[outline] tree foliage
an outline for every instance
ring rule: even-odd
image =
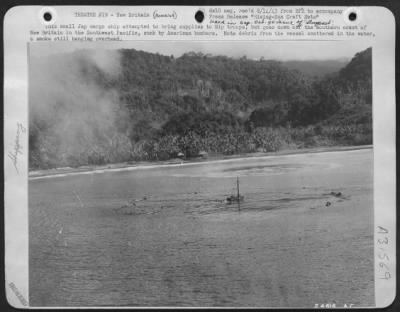
[[[224,56],[214,56],[191,52],[177,58],[130,49],[118,50],[118,72],[91,60],[90,51],[80,51],[40,61],[41,66],[31,65],[30,72],[33,81],[38,72],[47,73],[45,69],[61,63],[62,70],[53,72],[49,69],[47,80],[62,88],[63,92],[43,93],[39,83],[30,87],[30,167],[35,168],[48,168],[60,166],[74,166],[133,160],[162,160],[176,157],[178,153],[184,153],[186,157],[195,157],[200,151],[228,154],[262,151],[275,151],[288,144],[313,145],[332,143],[347,144],[372,143],[372,73],[371,48],[356,54],[348,64],[338,71],[313,78],[280,62],[267,60],[235,59]],[[303,129],[312,129],[313,139],[306,135]]]

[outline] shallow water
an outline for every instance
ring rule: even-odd
[[[78,175],[59,178],[38,179],[29,182],[30,232],[30,304],[36,306],[260,306],[313,307],[315,303],[354,304],[360,306],[374,305],[373,286],[373,261],[372,150],[284,156],[277,158],[260,158],[203,164]],[[227,204],[226,197],[236,194],[236,176],[240,176],[240,189],[244,199],[239,208],[237,203]],[[343,196],[331,196],[330,191],[341,191]]]

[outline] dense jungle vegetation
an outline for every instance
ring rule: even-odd
[[[29,160],[31,169],[41,169],[70,166],[95,165],[117,162],[146,160],[152,161],[176,158],[180,152],[187,158],[196,157],[202,152],[227,155],[321,146],[372,144],[372,73],[371,48],[356,54],[350,61],[336,68],[329,61],[329,69],[318,60],[317,73],[310,74],[311,60],[305,67],[308,71],[302,71],[300,62],[293,64],[269,60],[252,60],[245,57],[238,59],[191,52],[177,58],[130,49],[111,51],[82,50],[53,56],[31,58],[29,71],[30,79],[29,99],[30,111],[29,140]]]

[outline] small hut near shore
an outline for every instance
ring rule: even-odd
[[[177,154],[177,156],[178,158],[183,159],[185,157],[184,153],[180,152]]]
[[[200,157],[204,159],[208,158],[208,153],[205,151],[200,151],[198,155]]]

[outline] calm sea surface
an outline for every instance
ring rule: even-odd
[[[29,182],[30,270],[30,305],[37,306],[225,306],[313,307],[315,303],[334,303],[338,306],[352,303],[359,306],[372,306],[374,302],[373,261],[373,193],[372,150],[368,150],[261,158],[204,164],[89,174],[33,180]],[[240,206],[226,202],[228,196],[236,194],[236,177],[240,177],[240,190],[245,199]],[[339,197],[331,195],[331,191],[343,193]]]

